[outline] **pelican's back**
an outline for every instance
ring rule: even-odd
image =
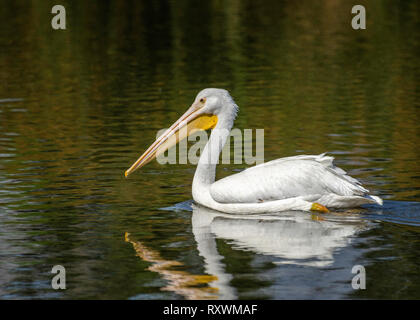
[[[322,155],[303,155],[278,159],[252,167],[234,175],[224,178],[213,183],[210,189],[211,196],[218,202],[223,203],[253,203],[278,200],[297,197],[308,197],[308,199],[316,199],[331,194],[339,196],[355,196],[359,197],[367,195],[369,191],[362,186],[359,181],[347,175],[345,171],[333,165],[333,157]]]

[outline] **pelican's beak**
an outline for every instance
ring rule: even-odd
[[[214,128],[218,120],[216,115],[207,114],[202,111],[202,106],[198,103],[194,103],[177,121],[154,142],[125,173],[125,178],[134,171],[148,163],[156,157],[175,145],[180,141],[199,130],[205,130]]]

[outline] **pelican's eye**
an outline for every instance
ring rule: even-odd
[[[206,98],[201,98],[200,101],[200,103],[204,104],[206,102]]]

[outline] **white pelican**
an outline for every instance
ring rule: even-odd
[[[202,153],[197,166],[192,185],[193,200],[202,205],[221,212],[235,214],[256,214],[292,210],[329,212],[327,208],[347,208],[369,203],[376,203],[382,205],[382,199],[376,196],[369,195],[367,190],[355,179],[347,175],[345,171],[333,165],[333,157],[322,155],[304,155],[282,158],[254,166],[234,175],[215,181],[215,171],[221,151],[228,138],[238,111],[238,107],[228,92],[223,89],[207,88],[198,93],[192,105],[168,130],[157,139],[125,173],[126,178],[132,172],[148,163],[154,158],[194,132],[201,130],[213,129],[209,139]]]

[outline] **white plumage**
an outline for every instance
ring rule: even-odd
[[[278,159],[249,168],[237,174],[222,179],[213,183],[210,188],[211,195],[215,201],[222,203],[254,203],[292,198],[302,196],[311,201],[315,201],[326,206],[339,208],[353,206],[350,200],[356,201],[360,204],[365,203],[375,203],[378,198],[366,197],[369,191],[362,186],[359,181],[347,175],[345,171],[333,165],[333,157],[322,155],[303,155]]]
[[[198,203],[205,206],[222,212],[234,214],[249,214],[275,212],[290,210],[315,210],[328,211],[325,207],[336,208],[347,208],[354,207],[369,203],[376,203],[382,206],[382,201],[379,197],[368,195],[369,191],[362,186],[359,181],[347,175],[345,171],[333,165],[333,157],[324,154],[316,155],[303,155],[278,159],[252,167],[231,176],[215,181],[215,171],[221,151],[228,138],[238,111],[238,107],[227,91],[222,89],[204,89],[199,93],[190,109],[140,157],[126,173],[126,175],[150,161],[156,152],[163,152],[158,148],[171,136],[180,130],[181,125],[193,121],[201,116],[208,115],[217,116],[217,123],[212,132],[209,140],[202,153],[193,179],[192,192],[194,200]]]

